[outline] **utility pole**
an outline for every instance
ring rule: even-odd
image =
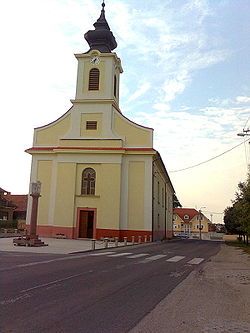
[[[199,210],[199,238],[201,241],[202,237],[201,232],[202,228],[201,224],[202,214],[202,210],[200,209],[205,208],[207,207],[201,207]]]
[[[249,128],[245,130],[244,131],[244,128],[242,132],[237,134],[237,136],[246,137],[244,136],[249,136],[250,134],[250,129]]]

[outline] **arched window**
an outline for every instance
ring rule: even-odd
[[[95,68],[92,68],[89,73],[89,84],[88,89],[91,90],[99,90],[99,83],[100,73],[99,69]]]
[[[82,181],[81,194],[86,195],[94,195],[95,193],[95,185],[96,173],[94,169],[90,168],[87,168],[83,170],[82,175]]]
[[[114,79],[114,96],[117,97],[117,78],[115,74]]]

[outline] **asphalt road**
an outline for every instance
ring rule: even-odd
[[[203,241],[181,240],[166,243],[124,247],[117,249],[111,249],[87,253],[63,256],[0,252],[0,333],[28,333],[33,332],[40,333],[44,332],[49,333],[86,333],[127,332],[131,329],[146,315],[193,270],[198,268],[220,249],[220,243]]]

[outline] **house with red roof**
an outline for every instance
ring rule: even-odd
[[[174,208],[173,221],[173,229],[174,235],[184,234],[190,236],[199,237],[201,232],[201,236],[207,234],[209,230],[209,226],[210,220],[201,212],[193,208]]]
[[[17,220],[18,222],[18,227],[24,230],[25,226],[26,216],[27,207],[28,195],[14,195],[10,192],[0,188],[0,221],[10,221]]]

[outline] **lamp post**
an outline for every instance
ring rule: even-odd
[[[202,212],[202,209],[207,207],[201,207],[199,210],[199,239],[201,240],[202,239],[201,235],[202,225],[201,227],[201,222],[202,214],[201,216]]]
[[[31,221],[30,219],[30,238],[33,239],[38,239],[38,236],[36,235],[37,223],[38,204],[38,200],[41,195],[40,196],[41,190],[41,182],[39,181],[35,182],[34,181],[31,185],[31,191],[30,195],[32,198]]]

